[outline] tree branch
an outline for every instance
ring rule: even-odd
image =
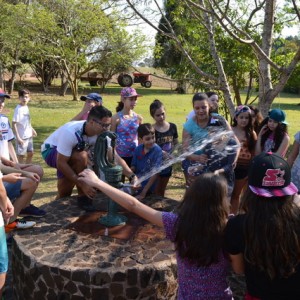
[[[298,18],[299,23],[300,21],[300,13],[295,0],[292,0],[293,6],[295,11]]]
[[[214,15],[217,19],[219,23],[229,35],[238,41],[238,42],[249,45],[253,48],[259,58],[265,60],[276,70],[280,72],[282,68],[272,61],[268,56],[260,47],[251,37],[249,34],[237,27],[236,26],[227,16],[221,9],[215,0],[211,0],[215,5],[218,9],[221,15],[220,17],[217,13],[215,9],[207,10],[206,8],[205,11],[208,12]],[[246,40],[241,38],[231,30],[228,27],[224,22],[223,20],[226,20],[231,27],[242,35],[243,35],[248,39]],[[202,10],[202,6],[198,4],[191,0],[186,0],[194,6]]]
[[[131,2],[130,0],[126,0],[126,1],[133,11],[148,24],[153,28],[159,32],[161,34],[168,37],[168,38],[173,39],[178,47],[182,52],[192,66],[199,74],[208,79],[213,81],[218,82],[218,78],[203,71],[197,66],[186,49],[183,46],[181,42],[177,37],[169,21],[164,15],[158,4],[156,0],[155,1],[155,2],[159,9],[162,15],[162,16],[166,22],[171,33],[167,33],[160,29],[142,15]]]

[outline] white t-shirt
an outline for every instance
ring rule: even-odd
[[[61,154],[65,156],[70,157],[72,153],[72,151],[78,143],[84,141],[90,146],[95,145],[97,139],[97,135],[89,137],[85,134],[83,134],[83,128],[85,121],[72,121],[67,123],[60,127],[54,132],[44,141],[44,145],[42,145],[42,149],[45,144],[49,144],[50,147],[55,146],[57,147],[57,151]]]
[[[10,158],[9,154],[8,141],[10,141],[14,139],[15,138],[8,119],[5,115],[0,114],[0,157],[3,157],[9,160]]]
[[[32,137],[32,128],[30,119],[30,115],[28,106],[26,105],[23,106],[19,104],[20,105],[17,105],[14,111],[14,113],[12,121],[17,123],[16,124],[19,135],[21,139],[27,139]]]
[[[0,211],[0,227],[4,226],[4,222],[1,210]],[[1,180],[3,176],[0,169],[0,178]],[[1,165],[1,161],[0,159],[0,163]]]

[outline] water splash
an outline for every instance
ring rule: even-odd
[[[134,185],[136,186],[168,167],[176,163],[181,162],[188,156],[199,150],[204,150],[208,145],[214,149],[214,154],[209,158],[208,163],[213,160],[216,161],[215,159],[221,160],[223,158],[229,155],[236,153],[240,147],[240,144],[232,145],[228,145],[228,141],[234,138],[234,133],[230,130],[225,130],[219,127],[218,129],[215,128],[210,132],[208,137],[189,146],[188,150],[184,150],[181,144],[177,145],[169,156],[163,160],[163,164],[159,167],[154,167],[151,171],[141,175],[135,183]],[[189,172],[194,172],[204,167],[201,163],[197,163]]]

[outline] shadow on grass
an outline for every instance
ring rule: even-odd
[[[34,195],[33,202],[36,201],[38,201],[42,199],[47,198],[53,197],[52,201],[53,199],[54,201],[55,196],[57,195],[57,191],[45,192],[46,191],[42,192],[36,192]],[[48,200],[47,202],[49,202]]]

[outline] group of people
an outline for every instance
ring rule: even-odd
[[[162,165],[164,157],[168,156],[178,141],[178,134],[176,125],[166,121],[166,115],[163,103],[156,99],[150,106],[150,113],[156,123],[143,123],[143,118],[134,111],[139,95],[133,87],[126,87],[121,90],[121,98],[116,108],[116,115],[102,105],[102,98],[98,93],[93,93],[80,97],[85,103],[82,111],[69,122],[59,128],[46,139],[41,147],[42,155],[47,165],[57,169],[57,187],[58,191],[57,199],[71,195],[75,185],[78,191],[78,205],[87,211],[95,211],[93,200],[96,190],[80,183],[78,174],[87,167],[93,169],[94,158],[93,151],[98,136],[110,130],[116,134],[116,148],[109,150],[114,152],[115,163],[122,166],[124,178],[127,177],[132,184],[140,177],[147,174],[154,168]],[[158,174],[154,174],[135,188],[133,192],[140,201],[152,192],[163,197],[169,179],[172,173],[172,167],[168,167]]]
[[[18,216],[24,217],[29,216],[38,218],[44,216],[46,212],[31,204],[31,199],[37,188],[39,183],[43,176],[43,170],[40,166],[32,164],[33,148],[33,137],[36,136],[36,132],[31,126],[29,110],[27,105],[30,100],[30,91],[23,89],[18,92],[19,102],[14,111],[12,122],[13,129],[11,128],[9,120],[7,116],[3,114],[5,103],[5,99],[10,99],[10,96],[0,89],[0,120],[1,124],[0,135],[0,165],[3,175],[2,179],[8,198],[12,202],[14,209],[14,214],[7,220],[6,229],[8,231],[17,228],[17,229],[33,227],[36,223],[33,221],[26,221],[21,219],[17,219]],[[13,143],[16,139],[16,151]]]
[[[88,212],[96,211],[93,200],[99,190],[128,210],[165,229],[166,235],[175,245],[178,267],[178,299],[232,299],[232,293],[226,281],[231,266],[236,274],[246,274],[247,292],[246,299],[299,299],[300,291],[297,284],[300,279],[300,210],[297,199],[300,177],[300,157],[299,153],[300,131],[295,136],[295,141],[287,161],[284,159],[289,145],[285,112],[274,108],[263,121],[257,109],[251,106],[237,106],[231,126],[218,112],[218,95],[214,93],[196,93],[192,100],[193,108],[184,125],[182,136],[182,145],[185,152],[195,149],[181,162],[186,184],[184,196],[175,213],[157,211],[143,204],[141,200],[151,193],[163,196],[172,173],[171,165],[136,186],[137,179],[162,165],[164,160],[170,158],[178,142],[177,125],[166,120],[166,111],[162,101],[155,99],[148,108],[155,123],[143,123],[143,117],[134,111],[140,96],[133,87],[127,87],[121,90],[121,97],[114,114],[103,106],[103,98],[95,92],[81,98],[85,103],[81,112],[50,135],[41,146],[41,154],[47,165],[57,169],[57,199],[71,195],[75,185],[78,191],[77,205]],[[0,206],[4,220],[8,224],[21,224],[25,221],[17,221],[17,215],[43,216],[46,212],[29,203],[43,174],[42,167],[31,164],[32,153],[32,138],[36,133],[30,123],[29,111],[24,108],[22,112],[15,112],[13,120],[17,147],[17,156],[12,145],[13,135],[7,117],[1,114],[1,166],[3,186],[0,179]],[[122,166],[123,174],[134,187],[132,193],[126,193],[107,184],[104,177],[98,177],[93,170],[94,164],[94,147],[98,136],[110,130],[116,133],[116,147],[108,147],[117,164]],[[29,91],[23,89],[19,94],[21,110],[29,101]],[[3,109],[5,100],[10,96],[0,90],[0,114]],[[29,117],[26,134],[21,130],[22,118]],[[0,238],[5,240],[4,227],[0,222]],[[0,273],[5,275],[7,260],[3,264]],[[26,164],[19,163],[27,152]],[[19,189],[20,195],[10,194]],[[9,184],[13,186],[10,192]],[[5,282],[0,278],[0,284]]]
[[[0,212],[0,298],[1,297],[6,275],[8,264],[6,241],[6,237],[5,233],[14,229],[22,229],[34,227],[37,222],[17,218],[19,217],[43,217],[47,212],[31,204],[31,200],[43,175],[43,171],[42,167],[32,164],[33,144],[32,137],[36,135],[35,131],[31,126],[29,111],[27,104],[30,99],[30,92],[24,89],[19,91],[19,103],[15,109],[12,122],[15,133],[14,134],[7,116],[3,114],[5,104],[5,100],[10,99],[10,96],[0,89],[0,122],[1,126],[0,131],[0,207],[2,214]],[[16,137],[16,152],[12,142]]]

